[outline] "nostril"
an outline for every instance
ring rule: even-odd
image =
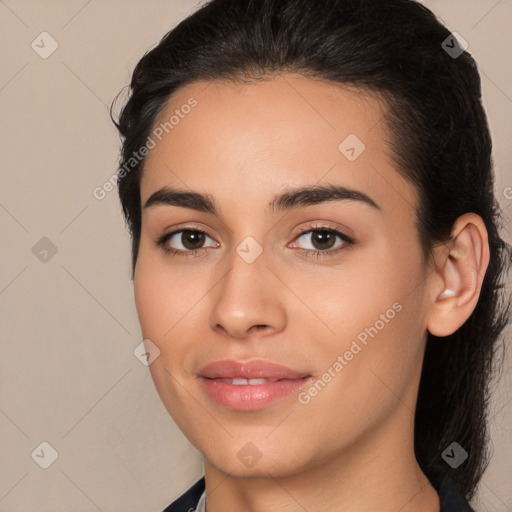
[[[269,329],[269,327],[271,327],[266,324],[260,324],[252,326],[250,330],[264,331],[265,330]]]

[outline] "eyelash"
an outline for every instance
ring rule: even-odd
[[[339,230],[333,228],[322,226],[311,225],[305,230],[297,234],[294,240],[299,238],[304,235],[316,232],[324,232],[338,236],[344,243],[340,246],[334,249],[321,250],[301,249],[295,249],[308,257],[313,257],[320,258],[333,256],[345,249],[356,244],[355,240]],[[168,247],[166,244],[174,235],[186,231],[190,231],[194,233],[201,233],[211,238],[206,232],[198,229],[194,229],[190,227],[183,227],[181,229],[165,234],[156,241],[157,245],[163,249],[165,253],[173,256],[186,257],[199,257],[199,252],[206,248],[203,248],[184,251]]]

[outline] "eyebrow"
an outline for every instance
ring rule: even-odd
[[[363,192],[337,185],[315,185],[296,188],[291,188],[275,196],[267,205],[272,214],[331,201],[338,201],[343,200],[358,201],[368,205],[377,210],[382,210],[376,202]],[[179,190],[166,186],[153,193],[146,201],[144,209],[159,205],[168,205],[182,207],[213,214],[218,215],[219,210],[216,205],[214,198],[208,194]]]

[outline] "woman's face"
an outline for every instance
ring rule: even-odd
[[[395,170],[385,138],[382,104],[374,97],[290,74],[246,85],[223,82],[189,84],[174,95],[156,123],[141,182],[142,228],[134,281],[136,305],[144,338],[151,340],[161,353],[149,366],[158,392],[171,417],[211,465],[234,476],[283,476],[355,456],[361,463],[397,449],[411,451],[411,427],[426,335],[426,319],[429,303],[429,269],[423,264],[415,220],[416,192]],[[186,201],[175,196],[153,195],[165,187],[170,192],[201,194],[205,201]],[[273,363],[289,369],[271,368],[264,363]],[[336,192],[325,193],[328,187],[338,187]],[[296,192],[322,187],[318,192]]]

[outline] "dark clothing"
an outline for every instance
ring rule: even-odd
[[[470,506],[466,499],[459,490],[445,469],[441,466],[436,466],[426,473],[432,485],[438,493],[440,498],[440,512],[476,512]],[[205,488],[205,482],[204,477],[199,480],[183,494],[166,508],[161,512],[192,512],[195,510],[199,500]]]
[[[161,512],[190,512],[195,511],[197,505],[201,495],[205,489],[205,482],[204,477],[199,480],[183,494]]]

